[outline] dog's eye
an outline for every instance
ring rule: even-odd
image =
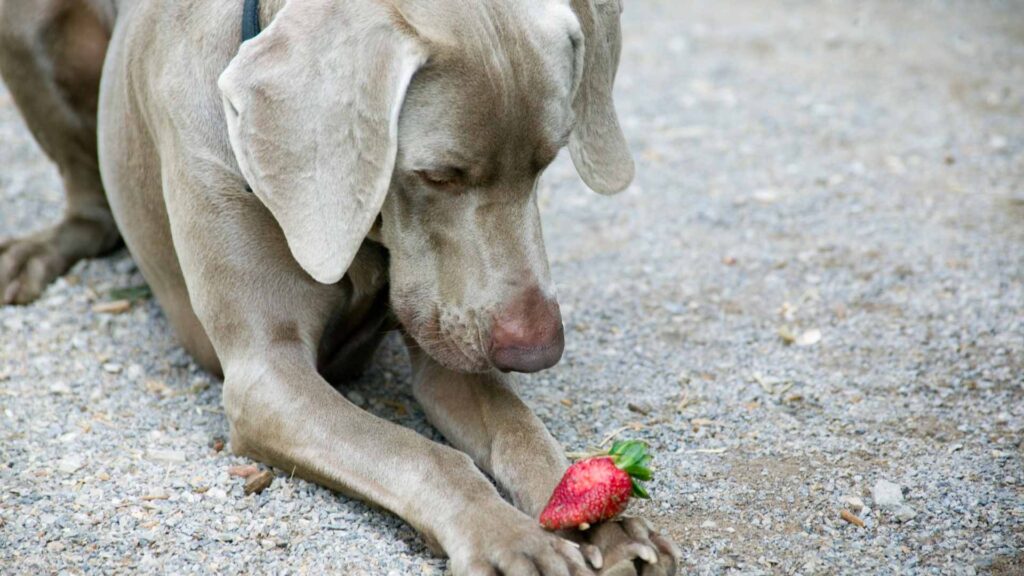
[[[436,188],[445,189],[453,187],[459,184],[462,179],[461,171],[456,169],[449,169],[445,170],[419,170],[415,171],[416,175],[426,184]]]

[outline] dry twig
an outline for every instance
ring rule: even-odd
[[[840,517],[847,522],[861,528],[865,527],[863,520],[858,517],[848,510],[844,509],[840,511]]]

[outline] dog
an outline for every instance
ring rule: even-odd
[[[75,262],[126,244],[185,349],[207,370],[221,376],[232,450],[394,512],[416,528],[431,547],[448,556],[455,575],[674,574],[679,548],[640,518],[626,518],[579,531],[550,533],[536,519],[569,464],[560,446],[512,389],[511,373],[540,371],[558,362],[565,338],[545,252],[537,201],[538,177],[566,145],[583,181],[599,194],[622,191],[633,179],[634,165],[615,113],[612,90],[619,59],[621,0],[264,0],[255,13],[260,33],[242,42],[243,0],[0,0],[0,71],[31,132],[58,168],[66,191],[67,213],[56,227],[0,244],[0,294],[6,304],[28,304]],[[361,373],[387,330],[401,329],[413,369],[413,393],[431,422],[451,443],[447,447],[356,408],[334,386]],[[507,491],[512,503],[503,499],[486,474]]]

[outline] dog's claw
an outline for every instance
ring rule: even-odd
[[[599,572],[600,576],[674,576],[681,557],[678,547],[667,538],[652,529],[649,523],[640,518],[628,517],[596,525],[586,532],[577,532],[568,536],[582,543],[581,549],[592,567]],[[601,556],[600,564],[594,563],[586,552],[596,550]]]
[[[589,544],[581,544],[580,548],[588,564],[596,570],[600,570],[603,566],[603,556],[600,549],[596,546]]]

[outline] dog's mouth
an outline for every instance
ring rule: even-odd
[[[488,357],[485,337],[476,314],[472,313],[462,315],[445,313],[438,306],[430,306],[426,311],[415,312],[396,307],[395,313],[408,334],[414,339],[421,349],[443,366],[451,370],[462,372],[484,372],[493,368]]]

